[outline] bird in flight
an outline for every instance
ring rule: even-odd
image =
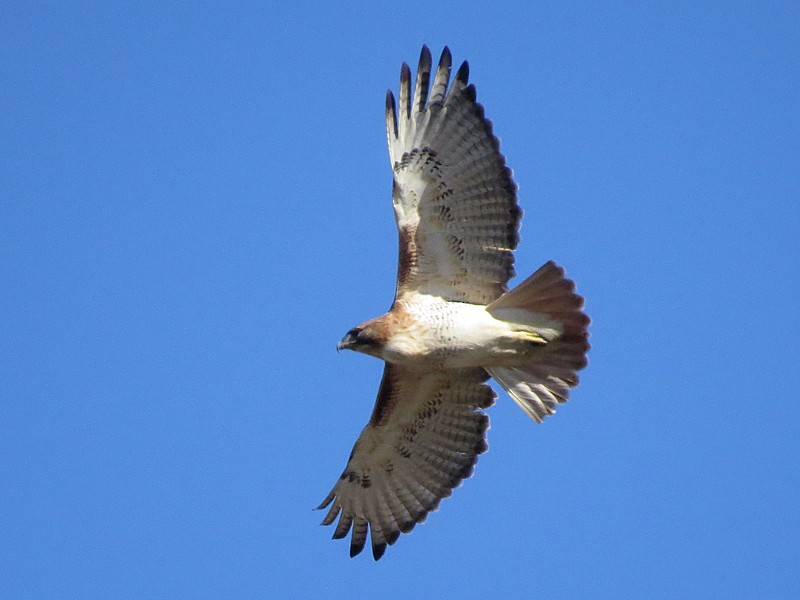
[[[468,83],[468,64],[465,60],[450,83],[451,52],[445,47],[434,73],[429,48],[423,46],[412,94],[410,67],[402,63],[398,104],[390,90],[386,98],[386,126],[393,181],[392,201],[399,234],[399,259],[395,298],[388,313],[353,327],[337,346],[381,358],[386,363],[372,415],[356,442],[343,473],[319,509],[330,507],[322,525],[337,523],[332,537],[343,538],[351,531],[350,556],[362,552],[369,532],[374,560],[378,560],[389,546],[419,523],[473,471],[478,455],[485,451],[488,418],[484,412],[497,397],[487,382],[491,376],[537,423],[553,413],[578,383],[578,371],[587,365],[589,319],[582,310],[583,298],[575,293],[575,285],[552,260],[513,289],[509,290],[521,216],[514,182],[473,85]]]

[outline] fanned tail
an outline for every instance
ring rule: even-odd
[[[495,318],[519,324],[536,332],[546,343],[535,351],[527,363],[518,366],[486,368],[490,374],[528,415],[538,422],[555,412],[556,405],[567,400],[570,389],[578,385],[578,371],[587,365],[589,317],[583,312],[583,298],[575,293],[575,282],[566,278],[563,269],[551,260],[519,285],[490,304],[487,309]]]

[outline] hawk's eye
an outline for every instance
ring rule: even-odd
[[[357,327],[352,329],[347,333],[347,337],[351,338],[356,339],[358,338],[362,331],[363,330]]]

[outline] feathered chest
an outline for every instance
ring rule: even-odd
[[[495,321],[483,306],[459,302],[449,302],[434,296],[415,294],[412,298],[396,303],[390,314],[395,313],[394,326],[387,337],[381,357],[390,362],[409,365],[423,363],[427,366],[438,364],[445,366],[468,366],[482,364],[483,355],[496,337]]]

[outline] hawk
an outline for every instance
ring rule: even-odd
[[[392,201],[399,234],[399,260],[395,297],[389,312],[351,329],[337,346],[374,356],[386,362],[372,416],[356,442],[342,475],[319,508],[331,507],[321,524],[330,525],[339,517],[332,537],[343,538],[351,531],[350,556],[363,551],[369,532],[374,560],[378,560],[390,545],[420,522],[472,472],[478,456],[487,449],[488,418],[484,412],[497,398],[487,381],[491,376],[537,423],[553,413],[578,383],[578,371],[587,365],[589,319],[582,310],[584,299],[575,293],[575,285],[552,260],[509,292],[521,215],[514,182],[473,85],[468,83],[468,64],[465,60],[450,83],[451,53],[445,46],[434,74],[430,50],[423,45],[412,95],[410,66],[402,63],[398,106],[391,91],[386,96],[386,126],[393,181]]]

